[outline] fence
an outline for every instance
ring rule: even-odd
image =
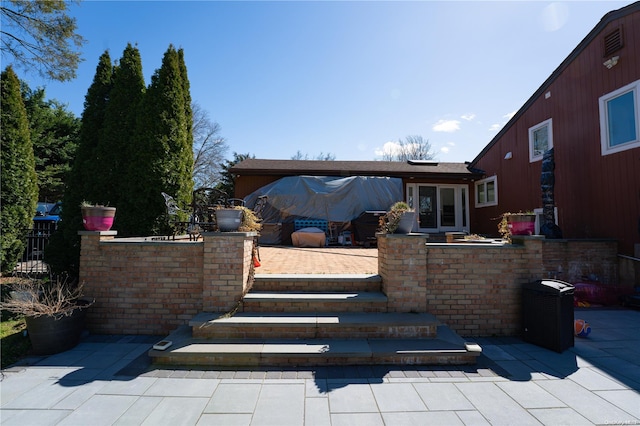
[[[42,275],[48,273],[48,266],[45,261],[44,254],[50,237],[57,228],[57,222],[42,222],[34,221],[32,229],[28,230],[26,245],[22,257],[14,269],[14,274],[24,276]]]

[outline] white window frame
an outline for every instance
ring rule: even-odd
[[[495,175],[490,177],[476,181],[474,186],[475,190],[475,207],[480,208],[478,207],[482,207],[493,206],[498,205],[498,191],[497,176]],[[485,194],[489,194],[486,189],[488,182],[493,182],[494,186],[494,200],[490,201],[485,200],[485,202],[480,203],[479,198],[479,187],[484,185]]]
[[[600,97],[599,102],[600,129],[601,135],[601,152],[603,156],[635,148],[640,146],[640,79],[636,81]],[[634,100],[635,112],[634,116],[635,120],[635,128],[636,132],[635,139],[612,147],[610,147],[608,121],[608,102],[630,92],[633,92]]]
[[[552,119],[550,118],[532,127],[530,127],[528,132],[529,138],[529,152],[530,162],[541,161],[543,157],[544,153],[536,154],[534,152],[534,133],[542,128],[547,127],[548,139],[548,143],[547,150],[553,148],[553,136]]]

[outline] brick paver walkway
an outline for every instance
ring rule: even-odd
[[[373,274],[378,274],[378,253],[377,248],[345,247],[303,248],[284,246],[260,246],[260,252],[261,266],[255,270],[257,274],[362,274],[368,273]]]

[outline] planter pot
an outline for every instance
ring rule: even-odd
[[[62,317],[58,319],[52,316],[26,317],[25,319],[29,336],[34,353],[38,355],[49,355],[65,351],[74,347],[79,343],[84,327],[84,319],[86,315],[86,308],[77,308],[71,315]]]
[[[82,207],[83,224],[86,230],[93,231],[107,231],[111,229],[114,219],[116,211],[116,207],[107,207],[97,206],[95,207]]]
[[[243,211],[239,209],[224,208],[216,210],[215,209],[216,223],[220,231],[224,232],[228,232],[237,231],[241,224],[243,215]]]
[[[402,216],[399,223],[398,227],[395,232],[397,234],[407,234],[412,232],[416,221],[416,212],[412,211],[406,211]]]
[[[507,218],[508,227],[512,235],[533,235],[535,231],[535,215],[509,215]]]

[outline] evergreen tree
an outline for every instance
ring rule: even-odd
[[[1,235],[0,252],[0,271],[12,271],[24,249],[27,230],[31,228],[32,220],[35,213],[38,193],[37,178],[35,170],[35,162],[26,109],[22,99],[19,79],[10,66],[0,75],[1,97],[1,102],[0,124],[2,128],[0,154],[0,178],[2,182],[0,193],[0,231]]]
[[[244,154],[239,154],[235,152],[233,154],[233,160],[226,160],[222,167],[221,180],[217,187],[217,189],[224,191],[229,197],[235,197],[235,182],[234,177],[230,170],[232,168],[237,164],[247,159],[255,158],[255,156],[248,153]]]
[[[183,53],[170,46],[164,55],[161,68],[155,72],[143,100],[138,129],[136,145],[139,151],[131,159],[129,167],[129,184],[132,189],[125,192],[122,205],[127,211],[126,223],[124,216],[120,215],[119,230],[124,229],[127,235],[148,235],[169,232],[164,202],[160,192],[172,194],[181,207],[186,207],[190,201],[194,184],[191,176],[193,165],[191,101],[188,91],[189,85],[183,58]]]
[[[32,142],[36,164],[36,171],[38,178],[39,192],[38,201],[44,201],[53,202],[62,200],[64,189],[65,176],[69,171],[74,158],[78,142],[80,126],[80,120],[62,104],[55,100],[45,100],[45,90],[41,88],[32,91],[24,82],[22,88],[22,94],[29,121]]]
[[[26,70],[37,70],[41,76],[46,76],[53,80],[66,81],[76,77],[76,69],[81,60],[80,49],[86,41],[80,35],[76,34],[76,19],[69,16],[66,9],[70,4],[64,1],[36,0],[24,1],[12,0],[1,2],[0,7],[0,14],[2,21],[0,48],[3,57],[12,58],[15,64],[22,67]]]
[[[122,196],[128,189],[129,182],[128,173],[130,159],[140,152],[134,141],[134,135],[139,105],[145,91],[145,86],[139,50],[128,44],[118,65],[114,68],[111,89],[102,127],[102,136],[96,149],[94,181],[102,189],[99,198],[91,198],[92,202],[116,207],[120,207],[120,200]],[[115,224],[120,232],[125,232],[119,225],[119,218],[126,222],[126,217],[130,212],[120,209]]]
[[[82,115],[79,142],[72,168],[67,178],[63,202],[62,220],[59,225],[58,231],[50,239],[45,255],[48,263],[55,272],[67,272],[76,277],[79,270],[80,240],[77,232],[83,229],[81,212],[79,206],[83,200],[99,200],[103,189],[95,180],[96,150],[102,136],[102,129],[112,84],[113,68],[109,54],[106,50],[100,57],[92,84],[89,88],[85,97],[84,110]]]

